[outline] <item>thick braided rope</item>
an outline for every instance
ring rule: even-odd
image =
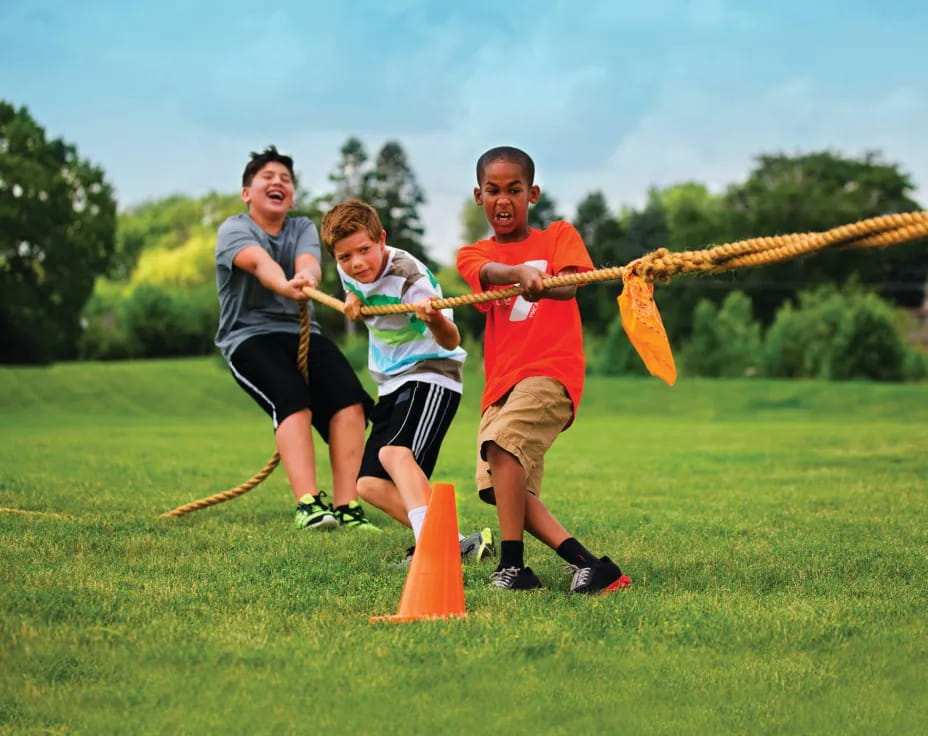
[[[276,450],[269,460],[253,477],[236,487],[190,503],[186,504],[160,515],[160,519],[180,516],[194,511],[234,499],[248,492],[265,480],[277,466],[280,460],[280,455]],[[298,367],[304,379],[308,382],[308,353],[310,334],[310,325],[307,307],[305,303],[300,303],[300,335],[298,353]]]
[[[543,288],[592,283],[622,279],[629,269],[646,281],[668,281],[672,276],[682,273],[717,272],[746,267],[753,267],[787,260],[803,255],[837,247],[881,247],[915,241],[928,236],[928,211],[884,215],[837,227],[821,233],[803,233],[757,238],[712,246],[703,250],[674,252],[661,248],[626,265],[598,269],[593,271],[543,278]],[[507,298],[521,294],[521,287],[512,287],[440,299],[434,302],[434,308],[450,308]],[[409,303],[361,307],[364,316],[413,312],[414,308]],[[303,288],[308,296],[340,311],[345,311],[342,302],[314,289]]]

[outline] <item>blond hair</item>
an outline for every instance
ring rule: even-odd
[[[338,204],[326,213],[321,224],[321,239],[328,253],[334,256],[334,245],[340,240],[360,231],[366,232],[372,240],[379,241],[383,232],[383,228],[379,217],[375,209],[368,204],[356,199],[351,199]]]

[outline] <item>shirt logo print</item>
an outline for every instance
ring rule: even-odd
[[[509,322],[517,322],[524,321],[532,317],[537,309],[537,304],[528,301],[520,295],[513,304],[509,317]],[[532,260],[523,264],[536,268],[546,274],[548,264],[548,260]]]

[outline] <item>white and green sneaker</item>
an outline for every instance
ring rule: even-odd
[[[482,561],[496,556],[496,552],[491,530],[485,527],[484,529],[468,536],[459,542],[460,546],[462,561],[468,562],[473,561],[473,562]]]
[[[496,552],[492,534],[489,527],[466,537],[459,542],[462,562],[476,562],[485,560],[496,556]],[[407,548],[404,558],[395,566],[402,567],[410,565],[416,549],[414,546]]]
[[[324,491],[320,491],[317,496],[306,494],[300,498],[295,515],[295,524],[298,529],[330,530],[338,527],[338,522],[329,504],[325,501],[326,495]]]

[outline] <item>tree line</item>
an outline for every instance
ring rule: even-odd
[[[115,358],[211,353],[216,307],[212,254],[216,226],[226,217],[244,208],[237,194],[211,194],[199,198],[177,195],[118,211],[103,170],[80,158],[74,145],[48,139],[26,110],[0,101],[0,363],[38,363],[78,357]],[[873,152],[857,158],[826,151],[798,155],[762,154],[745,180],[716,195],[696,181],[650,191],[643,207],[612,210],[606,192],[590,192],[570,216],[560,212],[553,189],[547,187],[530,213],[531,224],[540,228],[557,219],[570,219],[581,233],[596,266],[621,265],[657,248],[689,250],[750,237],[821,230],[883,213],[919,210],[908,175]],[[681,277],[656,288],[656,297],[673,345],[697,344],[702,327],[695,317],[712,308],[720,321],[726,298],[734,291],[742,292],[758,330],[768,331],[785,308],[797,309],[805,295],[826,284],[848,293],[872,293],[893,307],[918,307],[924,299],[928,260],[924,241],[875,252],[842,251],[722,274]],[[331,191],[314,196],[301,190],[295,212],[317,221],[332,203],[354,196],[369,202],[379,211],[391,244],[414,253],[435,270],[448,296],[467,291],[452,266],[437,264],[427,251],[419,209],[427,200],[400,142],[388,141],[371,157],[360,138],[347,139],[330,176]],[[580,289],[578,299],[591,343],[609,352],[610,341],[621,342],[615,300],[619,285],[601,284]],[[489,232],[481,210],[468,199],[461,207],[461,244],[485,237]],[[462,309],[455,316],[471,339],[479,337],[483,319],[474,309]],[[336,312],[319,309],[327,330],[339,336],[346,329]],[[326,258],[324,290],[338,292],[333,263]]]

